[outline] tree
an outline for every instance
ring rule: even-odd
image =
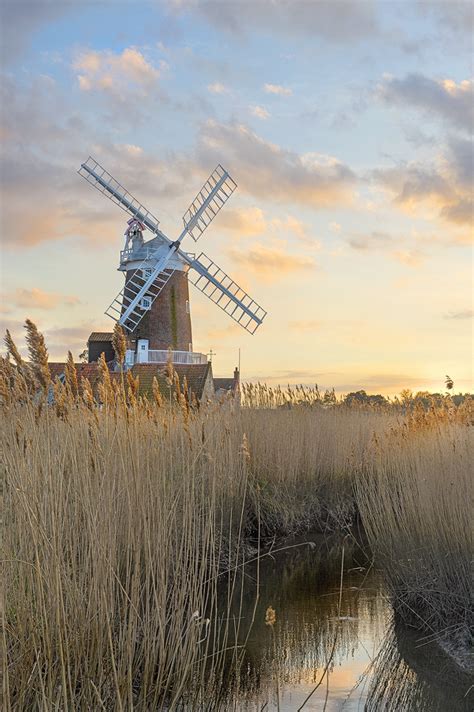
[[[367,394],[365,390],[358,390],[360,391],[350,393],[345,396],[344,401],[345,404],[350,406],[357,405],[372,405],[379,406],[386,405],[388,401],[384,396],[380,394],[376,394],[372,395]]]

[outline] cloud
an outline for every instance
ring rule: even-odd
[[[229,91],[225,85],[219,82],[214,82],[216,83],[209,84],[207,87],[208,91],[213,94],[224,94],[229,92]]]
[[[54,326],[44,329],[44,334],[46,343],[50,356],[50,360],[65,360],[68,350],[71,350],[76,361],[81,352],[86,348],[88,338],[91,332],[96,331],[111,331],[110,321],[108,324],[89,322],[84,322],[77,324],[73,324],[67,327]]]
[[[76,170],[86,157],[83,146],[134,195],[151,209],[162,199],[174,207],[173,201],[190,199],[190,185],[208,176],[210,168],[227,156],[226,164],[244,191],[260,199],[267,197],[277,202],[293,202],[317,208],[351,201],[356,178],[351,170],[336,160],[314,154],[300,155],[268,143],[245,127],[209,121],[199,128],[195,146],[185,153],[171,151],[159,156],[152,150],[145,151],[135,142],[112,143],[105,124],[98,128],[94,124],[98,114],[84,110],[83,103],[88,101],[89,92],[84,92],[84,99],[77,108],[71,104],[67,90],[45,75],[19,85],[6,76],[0,87],[2,105],[8,106],[8,112],[3,112],[3,155],[0,179],[3,201],[0,213],[0,228],[5,245],[16,249],[67,238],[94,240],[94,244],[120,239],[121,214],[111,202],[103,199],[77,176]],[[244,217],[257,220],[252,234],[260,234],[261,218],[255,213]],[[97,64],[95,55],[82,65],[94,72]],[[119,101],[106,97],[109,107],[121,105]],[[248,232],[248,219],[241,227]],[[25,196],[29,197],[25,211]]]
[[[68,167],[53,160],[42,160],[26,149],[19,153],[13,151],[4,159],[0,179],[0,183],[4,198],[4,205],[0,213],[0,224],[5,246],[16,249],[73,236],[83,236],[91,232],[87,225],[93,223],[99,232],[101,240],[117,239],[117,228],[109,206],[104,201],[94,204],[91,199],[89,207],[83,199],[78,185],[73,186],[77,178],[73,167],[80,162],[75,158]],[[25,210],[25,195],[28,195],[28,209]]]
[[[254,116],[262,120],[266,120],[270,117],[270,113],[264,107],[258,106],[252,106],[254,107],[250,107],[250,113]]]
[[[425,0],[416,3],[416,10],[422,15],[424,20],[426,16],[430,16],[435,20],[438,36],[434,35],[434,41],[439,46],[441,40],[455,42],[457,50],[462,43],[467,42],[470,49],[472,46],[472,36],[474,15],[472,10],[472,6],[470,2],[459,1],[446,3],[438,0]]]
[[[347,237],[346,240],[353,249],[360,251],[366,251],[384,249],[392,244],[393,238],[390,234],[380,231],[373,231],[366,234],[356,235]]]
[[[69,295],[65,295],[57,293],[44,291],[38,288],[24,289],[26,288],[17,288],[12,295],[4,295],[4,299],[8,298],[15,307],[21,308],[45,310],[51,310],[60,305],[73,306],[80,303],[79,297]]]
[[[232,174],[243,191],[259,199],[267,199],[278,202],[292,202],[315,208],[322,208],[352,202],[356,177],[352,170],[335,158],[314,153],[299,154],[266,141],[244,125],[220,123],[214,120],[209,120],[201,127],[196,154],[197,162],[203,168],[220,161],[225,154],[227,164],[232,166]]]
[[[240,235],[247,236],[259,235],[265,232],[267,228],[267,224],[262,210],[256,207],[237,209],[226,209],[221,211],[216,221],[216,226],[228,230],[238,232]]]
[[[88,124],[91,114],[85,111],[78,115],[68,99],[68,94],[49,77],[41,76],[17,86],[8,76],[0,83],[0,99],[2,106],[8,106],[8,112],[2,112],[2,167],[0,171],[0,189],[2,193],[2,207],[0,211],[0,227],[3,243],[6,247],[18,249],[70,237],[89,238],[97,246],[105,241],[120,240],[122,219],[121,214],[111,202],[102,198],[76,174],[76,170],[87,157],[85,146],[133,193],[148,205],[159,196],[175,195],[183,191],[184,176],[189,167],[179,167],[171,157],[172,166],[159,159],[151,152],[145,153],[140,146],[129,143],[119,144],[111,143],[109,135]],[[91,146],[91,135],[97,144]]]
[[[71,350],[76,359],[86,346],[88,336],[93,331],[110,331],[110,325],[104,325],[103,323],[85,322],[77,324],[73,324],[67,327],[53,326],[45,326],[42,322],[37,322],[37,327],[44,335],[50,361],[60,360],[64,362],[68,350]],[[25,342],[25,335],[24,322],[17,319],[2,319],[0,325],[0,330],[4,335],[6,328],[10,331],[21,354],[26,357],[29,356]]]
[[[161,71],[166,65],[162,63],[159,69],[151,65],[140,51],[132,47],[124,49],[119,55],[109,50],[95,51],[91,50],[80,53],[73,63],[73,68],[78,72],[77,77],[80,89],[87,92],[97,90],[123,96],[132,87],[139,90],[144,95],[156,84],[161,75]]]
[[[229,250],[229,254],[235,263],[249,272],[257,276],[266,282],[271,282],[283,277],[297,273],[308,272],[315,269],[316,265],[314,261],[311,257],[295,255],[284,251],[283,249],[276,247],[269,247],[256,243],[246,252],[241,252],[233,249]]]
[[[474,309],[470,308],[471,309],[466,309],[458,311],[451,311],[444,315],[444,319],[455,320],[466,320],[474,318]]]
[[[81,233],[80,227],[93,213],[86,208],[81,197],[75,169],[85,157],[76,151],[87,143],[89,132],[82,119],[70,109],[65,93],[50,77],[41,76],[19,86],[6,76],[0,84],[0,100],[3,106],[8,106],[8,111],[2,113],[5,139],[2,148],[2,168],[0,172],[0,187],[3,198],[0,213],[0,228],[4,245],[16,249],[49,241],[57,240],[68,235]],[[108,207],[101,211],[97,210],[97,222],[106,237],[108,226]]]
[[[361,375],[357,377],[352,376],[353,380],[345,383],[341,383],[337,385],[337,391],[346,393],[363,389],[368,393],[380,392],[383,393],[400,393],[401,389],[409,388],[415,390],[428,388],[433,386],[433,379],[405,374],[393,373],[382,373],[371,375]],[[440,390],[442,385],[440,377]]]
[[[424,206],[436,211],[441,219],[450,223],[461,226],[472,226],[473,212],[472,187],[473,179],[472,163],[473,159],[473,145],[471,141],[463,139],[451,139],[436,163],[427,164],[416,161],[391,168],[374,170],[372,175],[379,184],[392,195],[395,205],[409,211],[414,211]],[[459,241],[468,242],[470,237],[463,235]]]
[[[392,77],[385,79],[378,89],[379,95],[388,103],[414,107],[420,109],[430,117],[436,116],[443,119],[456,128],[471,132],[474,121],[474,82],[467,79],[458,83],[449,79],[439,80],[430,79],[419,73],[412,73],[401,79]]]
[[[306,0],[254,0],[247,2],[222,2],[222,0],[168,0],[169,8],[176,13],[194,12],[200,15],[217,28],[238,37],[254,31],[260,35],[265,34],[272,36],[276,33],[281,34],[286,38],[305,36],[322,38],[327,41],[344,44],[372,37],[377,30],[376,3],[371,0],[360,1],[348,0],[319,0],[313,3]]]
[[[289,96],[292,94],[292,90],[290,88],[279,85],[272,84],[267,82],[264,86],[264,91],[269,94],[272,94],[282,96]]]
[[[313,248],[320,249],[320,243],[318,240],[308,233],[308,228],[301,220],[292,215],[287,215],[284,219],[278,218],[272,219],[269,224],[269,229],[273,232],[277,232],[282,237],[286,238],[290,235],[296,237],[297,240]]]
[[[6,0],[0,3],[0,22],[2,26],[1,41],[1,62],[3,67],[17,60],[23,53],[28,46],[31,36],[47,24],[51,24],[60,19],[67,13],[77,12],[80,8],[74,3],[61,0],[22,0],[18,2],[14,0]]]
[[[123,144],[115,146],[117,149],[122,151],[132,157],[143,156],[143,149],[139,146],[132,144]]]
[[[410,267],[417,267],[421,265],[426,256],[424,252],[416,247],[410,245],[410,238],[402,235],[396,237],[389,233],[382,231],[372,231],[364,234],[348,236],[344,239],[350,247],[355,250],[361,252],[379,252],[384,254],[388,257]],[[400,249],[393,249],[396,245]]]
[[[406,249],[402,250],[397,250],[392,253],[393,258],[405,265],[412,267],[417,267],[421,265],[425,258],[425,254],[421,251],[417,249]]]
[[[321,243],[308,232],[308,226],[293,215],[287,215],[283,218],[275,218],[269,219],[260,208],[254,207],[249,208],[229,209],[222,210],[216,219],[215,225],[217,229],[223,229],[238,233],[241,237],[249,237],[266,233],[271,236],[286,240],[290,237],[295,238],[300,242],[313,248],[319,249]]]

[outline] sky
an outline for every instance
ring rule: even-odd
[[[77,358],[92,330],[111,330],[113,323],[103,313],[124,282],[117,268],[127,216],[77,175],[77,170],[90,154],[160,219],[160,227],[174,240],[182,230],[182,215],[214,167],[221,162],[239,186],[196,245],[189,237],[183,248],[208,254],[269,313],[255,335],[249,335],[191,286],[194,351],[213,352],[214,375],[230,375],[240,356],[243,379],[278,384],[315,384],[342,393],[360,389],[392,395],[403,389],[441,391],[447,374],[454,379],[456,392],[472,390],[473,339],[472,204],[473,154],[472,6],[468,2],[257,0],[121,0],[1,0],[1,110],[1,325],[24,347],[23,322],[29,316],[45,335],[51,360],[64,360],[69,348]]]

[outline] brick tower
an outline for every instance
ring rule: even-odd
[[[192,351],[192,335],[188,281],[187,272],[177,268],[173,273],[157,298],[149,306],[145,296],[143,300],[144,315],[138,325],[129,335],[130,340],[147,339],[149,343],[149,348],[155,350]],[[127,282],[136,275],[136,270],[132,268],[126,271],[125,295],[127,293]]]
[[[150,350],[169,350],[187,352],[192,352],[192,335],[188,281],[188,266],[176,257],[172,257],[164,272],[160,274],[141,300],[140,309],[143,313],[141,320],[133,330],[129,330],[129,340],[136,343],[145,339]],[[149,254],[159,247],[161,243],[155,238],[144,243],[142,232],[143,227],[137,220],[131,220],[127,231],[125,248],[121,253],[119,270],[125,271],[125,284],[123,300],[122,313],[129,298],[133,298],[133,287],[127,285],[134,283],[144,283],[151,273],[147,268],[143,268],[143,262]],[[159,295],[153,300],[153,290],[161,289]]]

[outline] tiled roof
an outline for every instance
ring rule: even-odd
[[[153,394],[152,390],[153,376],[157,379],[162,395],[166,398],[174,391],[174,386],[170,386],[166,373],[166,366],[161,364],[137,364],[131,369],[134,377],[139,376],[139,393],[152,398]],[[189,388],[194,395],[199,399],[201,398],[211,365],[207,363],[205,364],[174,364],[173,367],[179,378],[182,387],[185,376]]]
[[[64,374],[65,368],[65,363],[49,362],[48,361],[48,365],[50,372],[52,381],[53,381],[58,377]]]
[[[94,363],[76,363],[75,366],[78,379],[80,381],[81,377],[87,378],[93,385],[99,376],[99,370],[98,365],[95,361]],[[53,382],[58,377],[65,373],[66,364],[59,362],[48,362],[48,364]]]
[[[92,332],[88,338],[88,342],[111,342],[113,337],[113,332]]]
[[[163,397],[167,398],[174,393],[174,385],[170,386],[166,372],[166,366],[162,364],[136,364],[132,369],[133,377],[139,377],[139,394],[153,398],[153,377],[156,377]],[[189,388],[196,398],[201,399],[211,366],[210,362],[205,364],[174,364],[174,370],[178,375],[182,386],[185,376]],[[82,377],[87,378],[94,389],[99,376],[99,367],[97,362],[91,363],[75,363],[79,384]],[[66,364],[58,362],[49,362],[51,377],[53,381],[64,373]],[[120,372],[110,372],[111,380],[120,379]]]
[[[214,388],[216,392],[221,389],[229,391],[234,390],[236,384],[234,378],[214,378]]]

